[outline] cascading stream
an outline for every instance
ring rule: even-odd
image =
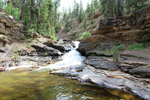
[[[7,68],[7,70],[14,70],[9,72],[0,73],[0,87],[1,85],[0,95],[2,99],[10,100],[14,99],[15,100],[19,99],[32,100],[50,100],[48,99],[57,100],[69,100],[67,99],[74,100],[82,100],[80,99],[85,100],[89,99],[94,100],[101,100],[99,99],[107,100],[111,99],[112,100],[119,100],[123,98],[128,99],[134,99],[141,100],[141,98],[132,95],[123,91],[116,90],[112,90],[107,88],[103,88],[95,86],[82,85],[77,81],[88,82],[89,80],[93,83],[99,84],[101,86],[99,83],[101,83],[105,85],[105,87],[115,88],[117,89],[121,87],[114,85],[110,84],[107,82],[105,82],[109,80],[104,81],[107,77],[102,73],[95,73],[98,71],[102,71],[84,64],[83,62],[86,58],[82,56],[81,55],[76,49],[78,48],[79,42],[74,42],[74,43],[76,47],[74,48],[68,48],[66,49],[71,49],[70,51],[62,56],[62,61],[57,62],[57,63],[45,66],[35,66],[39,69],[36,69],[30,72],[29,71],[25,71],[25,72],[18,69],[17,68],[24,69],[21,67],[32,67],[28,65]],[[69,75],[69,77],[77,80],[72,80],[68,78],[57,75],[49,74],[50,69],[51,73],[63,75]]]
[[[80,42],[76,41],[74,43],[76,47],[75,48],[71,48],[71,50],[67,53],[63,55],[62,60],[63,61],[60,61],[54,64],[49,65],[45,67],[41,67],[37,70],[46,69],[57,69],[64,68],[68,68],[72,66],[80,66],[84,63],[82,61],[86,58],[80,55],[80,53],[76,50],[78,47],[79,43]]]

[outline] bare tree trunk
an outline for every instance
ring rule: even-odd
[[[25,0],[20,0],[20,9],[21,15],[20,16],[20,20],[22,20],[24,11],[24,8]]]
[[[118,0],[115,0],[116,6],[116,16],[118,16]]]
[[[13,12],[13,0],[9,0],[11,1],[11,15]]]
[[[34,16],[33,9],[34,4],[35,6],[35,1],[33,0],[31,0],[30,11],[30,27],[31,27]]]

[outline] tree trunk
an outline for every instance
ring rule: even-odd
[[[20,0],[20,12],[21,10],[20,20],[22,20],[24,11],[24,8],[25,0]]]
[[[34,0],[31,0],[30,11],[30,27],[31,27],[34,16],[33,12],[33,8],[31,7],[33,7],[35,3],[34,4]]]
[[[13,0],[11,0],[11,15],[13,12]]]
[[[116,6],[116,16],[118,16],[118,0],[115,0]]]

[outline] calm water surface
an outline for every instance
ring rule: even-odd
[[[128,93],[125,93],[121,91],[115,90],[105,89],[98,87],[94,86],[82,85],[75,80],[72,80],[63,76],[51,75],[48,70],[44,70],[42,71],[23,72],[21,71],[1,72],[0,75],[0,100],[143,100],[139,98]]]

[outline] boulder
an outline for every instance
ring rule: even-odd
[[[51,47],[44,46],[32,45],[33,48],[35,48],[38,56],[61,56],[63,54],[57,49],[55,49]]]
[[[46,45],[53,48],[57,49],[62,52],[64,52],[65,51],[65,47],[59,44],[49,43],[43,43]]]

